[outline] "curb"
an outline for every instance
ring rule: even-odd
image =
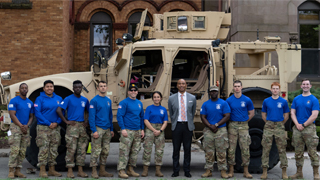
[[[0,155],[0,157],[9,157],[10,153],[9,151],[9,153],[3,152],[1,152]]]

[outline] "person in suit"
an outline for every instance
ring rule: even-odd
[[[181,143],[183,143],[184,155],[184,161],[183,166],[186,177],[191,178],[192,176],[190,173],[191,151],[191,146],[193,131],[195,128],[193,120],[195,114],[196,108],[196,98],[191,94],[186,92],[187,85],[185,79],[180,79],[177,83],[178,93],[175,94],[169,97],[168,106],[171,120],[172,130],[173,156],[172,154],[173,162],[173,172],[172,177],[176,177],[179,176],[180,165],[179,163]]]

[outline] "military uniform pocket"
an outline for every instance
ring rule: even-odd
[[[11,147],[14,143],[14,136],[12,135],[8,137],[8,143]]]

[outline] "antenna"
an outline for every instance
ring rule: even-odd
[[[259,40],[259,29],[257,29],[257,40]]]

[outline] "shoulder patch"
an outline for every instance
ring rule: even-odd
[[[13,108],[15,106],[13,104],[9,104],[8,106],[9,108]]]
[[[90,108],[93,109],[95,107],[92,105],[90,105]]]
[[[118,109],[121,109],[123,107],[120,105],[118,105]]]
[[[38,104],[34,104],[34,107],[38,107]]]

